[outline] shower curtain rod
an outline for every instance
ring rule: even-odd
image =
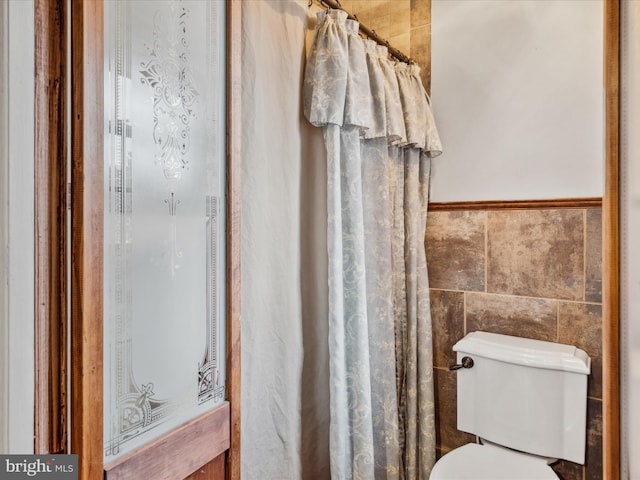
[[[328,8],[345,11],[347,14],[349,19],[355,20],[359,22],[359,28],[362,33],[379,44],[386,47],[392,56],[401,61],[412,65],[415,62],[410,58],[399,50],[391,46],[388,41],[379,36],[375,31],[370,29],[361,23],[359,21],[356,16],[346,11],[337,0],[315,0]],[[313,1],[314,0],[310,0],[309,5],[310,7]]]

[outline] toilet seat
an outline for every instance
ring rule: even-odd
[[[559,478],[547,463],[546,459],[511,450],[491,444],[482,445],[473,443],[455,449],[445,455],[435,463],[429,480],[558,480]]]

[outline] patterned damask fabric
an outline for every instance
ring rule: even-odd
[[[305,73],[303,102],[305,115],[312,124],[323,128],[327,157],[329,288],[330,426],[331,476],[335,479],[427,479],[435,459],[435,444],[431,325],[426,260],[423,242],[426,224],[430,160],[442,151],[427,95],[421,83],[417,66],[391,62],[386,49],[360,37],[357,22],[348,19],[344,11],[330,10],[318,12],[318,22]]]

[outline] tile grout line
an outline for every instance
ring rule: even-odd
[[[556,303],[556,341],[560,343],[560,300],[557,300]]]
[[[486,210],[484,213],[484,232],[485,236],[484,255],[484,279],[485,287],[484,292],[489,294],[488,289],[488,213]]]
[[[442,371],[449,372],[449,368],[447,367],[437,366],[433,366],[434,370],[438,370]]]
[[[594,302],[579,300],[575,300],[563,298],[545,297],[538,297],[530,295],[521,295],[509,293],[500,293],[471,290],[459,290],[430,287],[430,290],[435,290],[449,292],[494,296],[513,297],[521,299],[541,300],[584,305],[589,305],[602,306],[602,302]]]
[[[586,301],[587,295],[586,296],[587,284],[587,237],[588,233],[587,226],[587,211],[585,208],[583,211],[583,300]]]
[[[467,335],[467,292],[464,292],[463,295],[463,335]]]
[[[452,289],[433,287],[428,288],[431,290],[435,290],[445,292],[461,293],[465,293],[469,291],[467,290],[462,290]],[[483,293],[485,292],[477,291],[471,291],[469,292],[476,293]]]

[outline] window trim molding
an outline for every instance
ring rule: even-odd
[[[604,0],[604,59],[605,145],[605,191],[603,199],[603,396],[603,478],[610,480],[619,480],[620,476],[620,333],[619,277],[620,271],[619,244],[619,153],[620,97],[619,93],[620,73],[620,0]]]
[[[35,376],[34,453],[42,454],[66,452],[67,388],[67,234],[67,112],[67,2],[63,0],[34,0],[35,44],[35,107],[34,116],[35,138],[35,206],[34,236],[35,286],[34,308],[35,322]]]

